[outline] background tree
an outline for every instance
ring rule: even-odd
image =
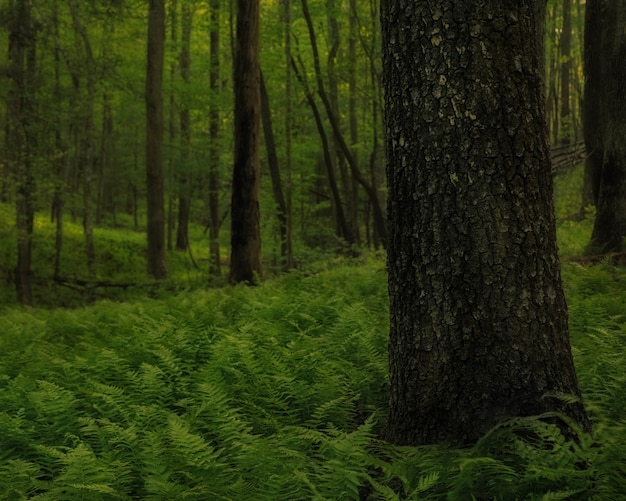
[[[15,182],[16,194],[17,262],[14,272],[16,290],[18,302],[25,305],[33,305],[32,278],[31,265],[34,212],[35,178],[33,170],[33,149],[36,143],[34,135],[35,103],[36,32],[33,25],[32,12],[32,4],[30,0],[9,1],[8,9],[10,21],[8,54],[9,58],[8,74],[10,87],[7,97],[7,107],[10,123],[7,136],[10,166]]]
[[[540,24],[545,26],[545,38],[544,53],[546,57],[544,69],[546,80],[547,118],[550,130],[551,143],[555,146],[563,144],[576,143],[581,140],[581,106],[583,90],[582,61],[584,14],[584,7],[579,0],[545,0],[536,7],[546,13],[546,17],[540,16]]]
[[[572,132],[570,96],[572,69],[572,57],[571,53],[572,47],[572,0],[563,0],[562,6],[563,20],[560,41],[561,60],[560,62],[561,80],[560,85],[561,99],[560,114],[561,130],[559,139],[561,144],[569,144],[571,141]]]
[[[232,185],[231,214],[231,257],[230,280],[233,283],[245,282],[253,285],[262,271],[261,259],[260,210],[260,79],[259,52],[259,0],[238,0],[237,5],[236,38],[234,73],[235,110],[234,119],[235,150]]]
[[[602,129],[602,69],[603,49],[602,44],[604,23],[603,8],[604,0],[587,0],[585,10],[584,47],[584,88],[583,111],[583,132],[587,155],[585,162],[585,180],[583,190],[583,209],[589,205],[597,205],[598,199],[603,160]]]
[[[390,407],[386,434],[391,442],[414,445],[436,442],[471,442],[505,418],[561,411],[586,426],[588,422],[580,400],[570,405],[558,395],[580,395],[570,349],[566,306],[561,283],[554,222],[548,136],[545,120],[535,1],[505,2],[498,0],[439,3],[436,7],[414,0],[389,0],[383,3],[382,11],[390,239],[388,253],[390,307]]]
[[[209,252],[210,274],[219,277],[221,273],[221,256],[219,240],[221,221],[219,198],[220,194],[219,175],[220,153],[219,143],[220,133],[220,115],[218,103],[220,88],[220,0],[210,0],[210,28],[209,83],[210,89],[209,112],[209,178],[208,182],[209,234]]]
[[[188,238],[191,201],[191,183],[189,177],[189,167],[191,144],[191,121],[189,105],[189,89],[191,66],[191,59],[190,52],[193,15],[192,7],[188,2],[184,2],[182,7],[181,24],[181,48],[179,58],[180,73],[185,91],[182,97],[180,107],[180,132],[181,142],[180,146],[181,158],[181,163],[178,170],[178,188],[179,192],[178,203],[178,216],[176,248],[185,251],[188,247]]]
[[[81,20],[78,5],[75,0],[70,0],[69,4],[73,27],[77,35],[77,53],[84,52],[84,62],[86,71],[80,72],[76,70],[73,77],[77,99],[77,106],[78,112],[76,132],[76,168],[82,175],[83,201],[83,227],[85,242],[85,249],[88,279],[92,281],[96,279],[96,254],[94,240],[94,225],[92,191],[94,173],[96,165],[96,143],[94,117],[94,111],[96,95],[96,66],[90,39],[87,29]],[[80,73],[84,73],[85,79],[86,95],[81,98]]]
[[[147,133],[146,146],[147,212],[147,249],[148,271],[150,275],[156,279],[163,279],[168,275],[165,260],[165,227],[163,161],[163,104],[162,89],[165,34],[165,0],[149,0],[147,59],[146,86],[145,92]]]
[[[601,141],[603,154],[595,221],[591,239],[590,251],[596,253],[621,252],[623,248],[623,238],[626,233],[626,148],[624,144],[623,133],[626,129],[626,69],[623,63],[626,56],[626,33],[624,29],[626,21],[626,3],[616,0],[607,0],[604,5],[603,34],[605,42],[603,45],[601,105],[602,114],[600,129],[603,135]],[[595,140],[592,134],[590,141]],[[592,9],[596,8],[592,2]],[[593,90],[589,85],[588,90]]]

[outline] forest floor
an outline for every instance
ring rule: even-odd
[[[471,500],[626,499],[626,269],[604,260],[594,265],[575,261],[582,254],[590,231],[589,217],[577,222],[567,217],[580,209],[568,194],[579,182],[573,177],[557,180],[558,235],[563,258],[563,275],[569,307],[572,348],[585,404],[594,424],[591,433],[578,432],[576,441],[566,441],[557,428],[538,417],[513,420],[488,432],[473,448],[394,447],[378,439],[386,415],[388,306],[384,259],[376,253],[319,263],[314,273],[297,271],[267,279],[259,287],[194,288],[191,270],[185,288],[155,290],[152,298],[133,296],[99,301],[91,306],[53,309],[5,307],[0,314],[0,500],[34,499],[43,500],[175,499],[218,500]],[[108,229],[121,248],[141,245],[140,239],[122,245],[123,237]]]

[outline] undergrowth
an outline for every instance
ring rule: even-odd
[[[391,446],[378,438],[386,415],[388,308],[384,264],[381,259],[368,256],[319,266],[314,274],[295,272],[267,281],[255,288],[198,290],[122,303],[102,301],[92,306],[72,310],[4,309],[0,318],[0,500],[231,500],[235,501],[364,500],[626,500],[626,372],[623,365],[626,348],[626,270],[604,263],[590,268],[565,261],[563,272],[569,306],[573,352],[584,400],[593,421],[592,433],[579,432],[575,440],[565,440],[558,429],[539,417],[512,420],[492,429],[473,448]],[[560,246],[564,255],[576,255],[587,242],[591,219],[576,222],[568,215],[578,207],[575,173],[557,178],[557,216]],[[123,240],[111,230],[96,235],[107,242],[110,259],[99,262],[103,273],[124,261],[131,275],[145,264],[136,257],[142,236]],[[72,262],[80,262],[80,246],[68,250],[64,269],[69,275]],[[194,284],[194,272],[181,262],[175,273]],[[36,240],[36,255],[49,255],[52,250]],[[4,241],[0,253],[12,263],[11,248]],[[0,236],[10,230],[0,224]],[[37,277],[50,271],[35,269]]]
[[[258,286],[184,293],[174,297],[123,304],[105,302],[72,311],[6,310],[0,321],[0,499],[75,500],[141,499],[252,500],[598,499],[620,500],[626,490],[626,376],[623,366],[626,331],[624,308],[626,272],[606,265],[588,268],[568,264],[564,269],[570,306],[574,351],[584,397],[595,424],[591,434],[580,433],[577,441],[564,441],[559,430],[537,418],[515,420],[495,428],[471,449],[393,447],[377,438],[385,416],[387,393],[386,343],[388,318],[384,266],[380,261],[359,261],[311,276],[294,273]]]

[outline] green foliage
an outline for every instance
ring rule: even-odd
[[[0,411],[2,461],[0,471],[0,498],[29,497],[49,499],[276,499],[277,492],[285,499],[355,499],[368,476],[372,458],[369,451],[386,398],[386,314],[384,274],[380,263],[368,267],[347,266],[309,278],[295,272],[280,282],[265,284],[255,289],[243,288],[182,294],[169,300],[120,304],[106,303],[82,310],[29,313],[9,310],[1,320],[0,357]],[[336,283],[347,284],[340,295],[336,293]]]
[[[384,268],[380,259],[360,258],[310,276],[295,272],[258,286],[181,293],[173,298],[118,304],[106,302],[73,311],[5,310],[0,326],[0,499],[305,500],[477,500],[619,499],[626,490],[626,421],[626,376],[623,369],[626,329],[624,310],[626,271],[604,264],[590,268],[568,263],[563,270],[570,308],[572,342],[584,399],[593,419],[593,433],[575,431],[575,440],[566,440],[550,416],[511,420],[491,430],[474,447],[462,449],[436,446],[414,448],[391,446],[378,438],[385,417],[387,396],[387,300]]]

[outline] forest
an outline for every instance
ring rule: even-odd
[[[1,0],[0,5],[0,101],[5,119],[0,166],[0,499],[455,500],[626,499],[625,305],[626,155],[622,150],[626,79],[619,63],[626,48],[626,7],[618,0],[523,0],[515,8],[502,1],[336,0]]]

